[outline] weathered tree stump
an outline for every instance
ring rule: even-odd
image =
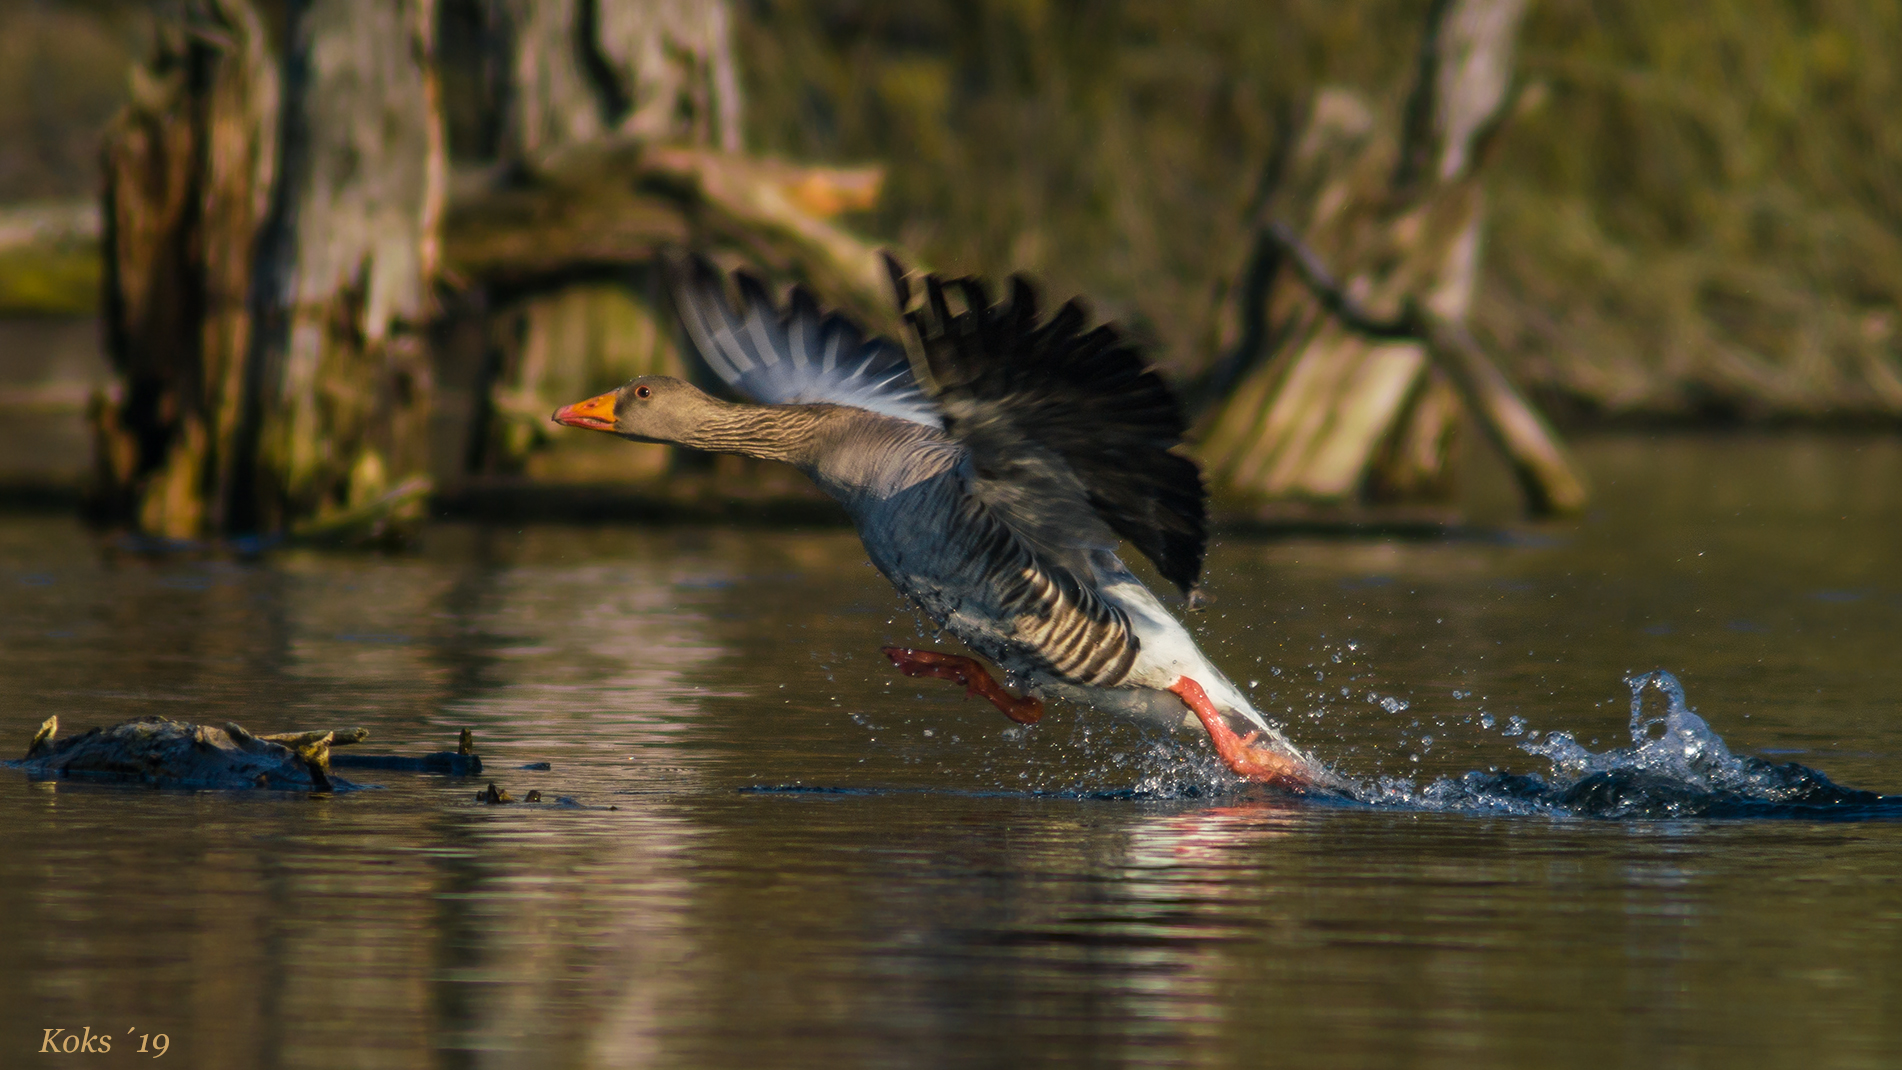
[[[258,15],[245,0],[205,0],[187,5],[181,21],[161,23],[153,60],[132,73],[132,100],[107,136],[104,152],[105,315],[109,356],[120,376],[116,394],[94,399],[97,477],[94,491],[98,507],[112,520],[160,537],[193,538],[223,527],[239,460],[235,429],[244,406],[244,375],[252,343],[250,253],[269,207],[278,163],[279,74]]]
[[[1431,9],[1413,90],[1401,123],[1384,123],[1356,96],[1336,89],[1319,92],[1261,210],[1261,235],[1248,281],[1237,290],[1238,343],[1218,375],[1225,393],[1203,439],[1203,453],[1219,489],[1255,502],[1301,502],[1336,508],[1368,503],[1434,503],[1452,498],[1454,449],[1464,402],[1529,481],[1528,502],[1535,512],[1572,512],[1583,506],[1583,484],[1555,445],[1538,465],[1514,452],[1544,428],[1460,327],[1470,305],[1477,275],[1483,199],[1480,174],[1491,141],[1509,112],[1512,45],[1525,0],[1439,0]],[[1296,250],[1331,264],[1339,287],[1331,302],[1298,267]],[[1368,322],[1413,324],[1418,330],[1369,331]],[[1431,345],[1424,324],[1437,324],[1445,345]],[[1351,303],[1361,322],[1339,314]]]
[[[178,19],[162,25],[154,58],[134,76],[135,98],[107,138],[105,216],[109,353],[121,378],[117,391],[94,401],[98,509],[106,519],[161,538],[293,529],[366,509],[425,473],[430,379],[420,328],[429,316],[445,188],[444,144],[432,61],[434,0],[292,0],[286,8],[286,55],[273,58],[261,20],[249,0],[187,0]],[[415,494],[405,492],[389,501],[415,510]]]

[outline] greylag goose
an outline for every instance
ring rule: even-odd
[[[1176,452],[1187,423],[1175,395],[1112,324],[1085,330],[1089,314],[1077,300],[1040,322],[1034,290],[1017,276],[1008,302],[994,304],[979,280],[926,278],[917,308],[909,279],[888,257],[894,287],[916,343],[917,367],[902,345],[867,334],[839,314],[825,314],[802,287],[781,311],[754,276],[736,273],[741,308],[729,304],[721,277],[702,260],[677,273],[674,294],[687,331],[711,370],[754,405],[720,400],[677,378],[650,375],[554,412],[555,422],[631,438],[795,464],[848,511],[873,564],[911,601],[1027,693],[1013,694],[973,657],[897,646],[883,651],[905,675],[950,679],[990,701],[1017,723],[1034,723],[1050,698],[1173,725],[1192,711],[1228,768],[1245,778],[1300,788],[1322,781],[1325,771],[1266,721],[1200,651],[1188,632],[1116,554],[1126,539],[1187,596],[1199,578],[1206,544],[1205,490],[1197,464]]]

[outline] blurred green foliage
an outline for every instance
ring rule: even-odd
[[[1532,0],[1519,51],[1527,103],[1492,166],[1486,269],[1474,312],[1479,330],[1548,403],[1583,416],[1893,418],[1902,412],[1902,97],[1902,4],[1846,0]],[[1156,341],[1165,360],[1188,372],[1218,349],[1217,308],[1244,258],[1265,168],[1314,87],[1350,86],[1387,117],[1397,116],[1430,0],[734,0],[752,148],[810,161],[887,163],[890,177],[882,204],[853,225],[901,243],[938,269],[1041,275],[1055,298],[1082,292]],[[0,201],[94,194],[97,134],[123,95],[126,63],[143,52],[148,15],[164,0],[14,0],[0,4]],[[0,286],[71,294],[85,282],[77,268],[0,264]],[[480,0],[444,0],[446,56],[468,54]],[[454,102],[478,96],[470,71],[448,71]]]
[[[1609,412],[1664,411],[1709,416],[1884,416],[1902,414],[1902,367],[1896,362],[1902,283],[1902,5],[1851,0],[1707,0],[1691,5],[1632,0],[1535,0],[1522,51],[1522,74],[1548,88],[1545,104],[1512,133],[1494,176],[1489,266],[1479,309],[1479,322],[1514,354],[1522,373],[1547,389]]]
[[[759,0],[739,20],[749,119],[756,147],[796,158],[887,163],[889,178],[882,206],[862,227],[898,241],[938,269],[1002,275],[1020,269],[1047,279],[1054,297],[1088,292],[1101,313],[1125,319],[1159,342],[1177,367],[1193,367],[1211,354],[1214,304],[1244,256],[1251,236],[1245,227],[1265,167],[1307,88],[1326,80],[1366,86],[1387,98],[1399,94],[1426,14],[1425,0],[1292,0],[1272,5],[1240,2],[947,0],[884,4],[837,0]]]
[[[97,197],[100,135],[123,101],[129,64],[144,51],[149,25],[148,4],[111,0],[52,2],[48,0],[14,0],[0,4],[0,206],[25,201],[65,201]],[[21,243],[0,233],[0,315],[85,315],[99,305],[101,263],[94,243],[67,239]]]
[[[1902,413],[1896,334],[1902,248],[1902,90],[1893,59],[1902,38],[1902,5],[1835,0],[1532,0],[1519,57],[1527,104],[1493,165],[1486,266],[1476,324],[1545,400],[1577,415],[1881,417]],[[1355,88],[1388,117],[1397,114],[1427,10],[1424,0],[1149,1],[917,0],[902,5],[843,0],[753,0],[741,21],[750,118],[758,147],[805,159],[886,161],[892,170],[885,204],[862,224],[947,270],[1036,271],[1059,293],[1090,292],[1102,311],[1146,326],[1177,368],[1194,369],[1213,355],[1216,301],[1245,256],[1248,218],[1266,162],[1309,91],[1325,83]]]
[[[102,263],[97,248],[92,244],[62,243],[52,248],[37,246],[24,249],[0,250],[0,315],[41,315],[64,316],[86,315],[96,310],[100,299]]]

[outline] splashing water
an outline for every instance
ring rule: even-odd
[[[1820,819],[1902,818],[1902,796],[1885,796],[1837,785],[1822,773],[1792,762],[1781,764],[1732,753],[1721,737],[1687,705],[1682,685],[1671,673],[1659,670],[1626,679],[1631,691],[1631,746],[1593,754],[1564,731],[1529,737],[1520,749],[1552,762],[1550,780],[1534,775],[1478,771],[1420,786],[1394,778],[1347,786],[1344,795],[1371,805],[1451,811],[1565,815],[1606,818],[1734,817],[1794,817]],[[1646,715],[1645,699],[1655,692],[1666,701],[1662,715]]]
[[[1817,820],[1902,820],[1902,795],[1887,796],[1837,785],[1821,772],[1793,762],[1780,764],[1733,752],[1709,724],[1689,707],[1681,684],[1671,673],[1659,670],[1625,679],[1631,693],[1630,746],[1593,753],[1567,732],[1534,733],[1521,717],[1512,717],[1499,734],[1519,740],[1520,750],[1551,762],[1549,776],[1488,771],[1438,778],[1423,786],[1408,778],[1386,777],[1360,782],[1333,771],[1334,781],[1306,796],[1308,801],[1403,810],[1609,819],[1782,818]],[[1028,768],[986,790],[950,789],[951,794],[1032,798],[1185,800],[1213,798],[1237,793],[1236,783],[1211,752],[1191,747],[1199,759],[1185,763],[1181,740],[1124,726],[1103,736],[1080,718],[1067,745],[1071,754],[1095,754],[1091,762],[1054,768],[1034,780]],[[755,784],[742,789],[748,793],[847,794],[939,793],[948,789]],[[1003,738],[1019,744],[1028,733],[1010,728]],[[1662,698],[1662,714],[1646,714],[1647,698],[1656,707]],[[1419,743],[1430,748],[1434,737],[1423,734]],[[1253,794],[1259,786],[1243,785],[1239,792]]]

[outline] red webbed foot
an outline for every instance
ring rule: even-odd
[[[1304,788],[1312,783],[1305,764],[1293,757],[1268,747],[1253,745],[1260,737],[1260,732],[1251,732],[1245,737],[1237,735],[1197,682],[1185,676],[1168,689],[1184,701],[1202,722],[1218,755],[1233,772],[1246,779],[1280,784],[1285,787]]]
[[[1033,696],[1016,697],[996,681],[982,664],[969,657],[938,652],[886,646],[882,651],[904,675],[911,677],[931,677],[949,680],[965,685],[968,694],[982,697],[988,700],[1014,722],[1027,725],[1036,723],[1043,715],[1043,703]]]

